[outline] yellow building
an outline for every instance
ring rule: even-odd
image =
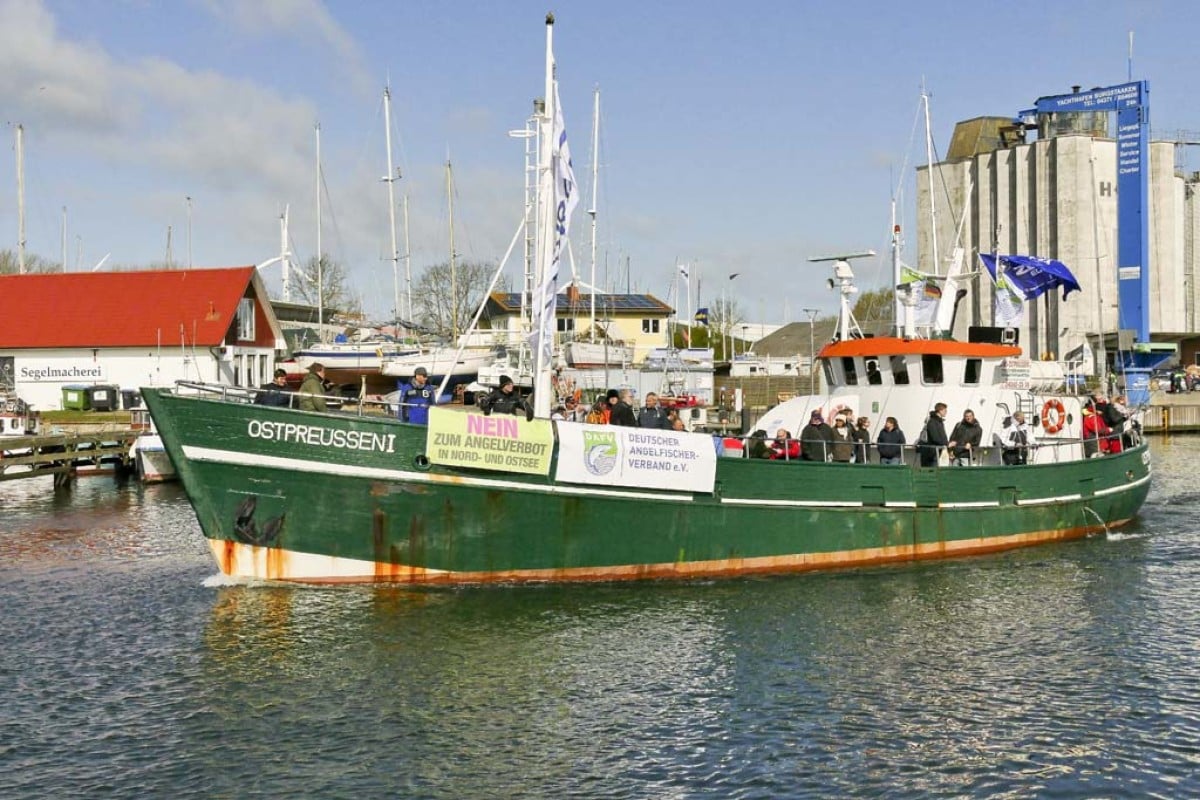
[[[650,350],[670,346],[670,326],[668,321],[675,310],[650,294],[598,294],[595,298],[594,337],[597,342],[607,341],[611,347],[631,347],[634,363],[643,361]],[[593,340],[591,295],[571,292],[557,295],[557,343]],[[481,327],[508,332],[515,342],[523,336],[520,293],[497,293],[489,295]]]

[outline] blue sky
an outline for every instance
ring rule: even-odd
[[[582,2],[320,2],[316,0],[0,0],[0,102],[9,156],[0,161],[0,248],[16,248],[16,187],[12,123],[24,125],[28,251],[59,260],[63,205],[68,208],[68,263],[140,265],[163,260],[170,225],[176,263],[187,261],[187,200],[191,196],[192,263],[201,267],[265,262],[279,251],[278,217],[290,203],[291,243],[302,260],[316,253],[314,124],[319,121],[325,182],[323,249],[346,267],[369,313],[389,315],[394,286],[386,255],[388,234],[381,88],[391,80],[395,158],[404,176],[396,191],[408,195],[414,274],[448,256],[445,159],[454,162],[456,250],[467,259],[498,261],[522,216],[523,151],[506,132],[521,127],[543,86],[544,14],[553,9],[560,89],[578,179],[589,190],[592,89],[602,90],[598,247],[614,281],[628,258],[631,287],[671,300],[676,261],[698,264],[705,304],[729,286],[747,318],[772,322],[803,318],[802,306],[833,312],[837,298],[825,288],[826,266],[808,264],[808,256],[875,248],[881,256],[858,269],[866,285],[885,285],[890,196],[899,181],[911,199],[914,163],[923,162],[922,129],[913,131],[922,81],[931,95],[934,138],[944,153],[955,121],[982,115],[1012,115],[1042,95],[1126,82],[1129,31],[1134,30],[1134,78],[1150,80],[1155,136],[1173,138],[1176,129],[1200,129],[1194,98],[1200,55],[1194,43],[1200,8],[1195,2],[1007,2],[1001,5],[948,2]],[[573,249],[581,266],[588,253],[587,196],[574,219]],[[915,248],[915,218],[909,201],[902,210],[910,252]],[[276,266],[263,273],[277,287]]]

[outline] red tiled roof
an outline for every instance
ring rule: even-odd
[[[0,348],[130,347],[180,344],[182,334],[190,345],[205,347],[221,345],[234,319],[240,299],[245,295],[255,271],[253,266],[232,268],[111,272],[33,274],[0,276]]]

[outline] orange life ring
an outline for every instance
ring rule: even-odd
[[[1053,434],[1059,432],[1064,426],[1066,418],[1065,411],[1063,404],[1060,400],[1051,398],[1044,403],[1041,412],[1041,421],[1044,432],[1048,434]]]

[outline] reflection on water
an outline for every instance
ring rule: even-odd
[[[1156,484],[1140,521],[1118,534],[974,559],[770,579],[629,585],[413,590],[396,587],[299,588],[209,581],[215,569],[179,488],[81,482],[68,498],[23,492],[0,524],[1,674],[0,705],[14,722],[2,734],[0,797],[115,796],[726,797],[989,795],[1194,795],[1194,755],[1200,745],[1200,611],[1195,597],[1200,531],[1187,505],[1200,438],[1155,442]]]

